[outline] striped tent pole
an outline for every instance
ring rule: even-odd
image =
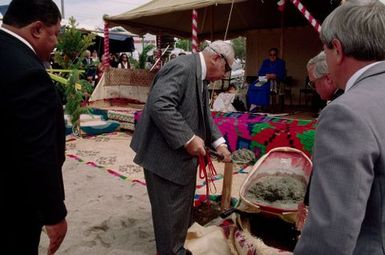
[[[197,20],[198,14],[196,10],[194,8],[192,11],[192,52],[194,53],[198,52],[198,35]]]
[[[321,30],[321,26],[319,23],[310,13],[299,0],[290,0],[294,5],[302,14],[309,22],[315,29],[319,34]]]
[[[109,49],[109,27],[107,22],[105,22],[104,27],[104,52],[103,65],[105,70],[109,68],[110,64]]]

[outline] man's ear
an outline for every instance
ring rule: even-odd
[[[30,25],[31,27],[31,33],[32,37],[37,39],[41,37],[42,33],[42,31],[44,28],[44,24],[40,21],[36,21],[34,22]]]
[[[337,64],[341,64],[344,58],[343,48],[341,43],[338,39],[334,39],[332,40],[333,50],[333,54],[335,54]]]

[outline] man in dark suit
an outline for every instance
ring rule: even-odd
[[[65,129],[63,117],[63,109],[55,87],[43,66],[43,61],[48,60],[51,52],[57,44],[57,36],[60,30],[60,23],[61,17],[59,9],[52,0],[13,0],[3,18],[3,22],[0,32],[0,73],[1,80],[0,107],[2,111],[2,123],[0,127],[2,138],[3,151],[0,155],[1,169],[0,198],[2,222],[3,235],[0,241],[1,250],[13,254],[33,255],[38,254],[38,247],[42,227],[45,226],[50,242],[47,254],[52,254],[58,249],[66,234],[67,226],[65,218],[67,213],[64,201],[64,191],[61,168],[65,158]]]
[[[320,38],[323,44],[328,68],[331,78],[338,88],[345,90],[344,94],[331,102],[321,112],[317,127],[313,155],[314,166],[309,197],[309,214],[299,241],[294,251],[295,255],[319,255],[323,254],[344,255],[385,255],[385,249],[385,110],[385,46],[385,5],[378,1],[369,0],[365,1],[348,1],[337,8],[323,21]]]
[[[206,81],[211,81],[222,79],[227,71],[231,70],[230,66],[234,60],[234,52],[231,45],[222,41],[215,41],[204,49],[202,53],[181,56],[166,64],[156,75],[145,107],[132,139],[131,146],[136,153],[134,161],[143,167],[149,196],[151,204],[157,250],[160,255],[176,254],[181,255],[188,254],[183,246],[185,241],[187,230],[192,221],[191,216],[195,188],[198,156],[206,155],[205,146],[212,146],[220,154],[224,154],[226,163],[230,161],[230,153],[220,132],[214,123],[209,110]]]

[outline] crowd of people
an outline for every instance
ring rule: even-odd
[[[310,210],[294,252],[295,255],[310,254],[365,254],[384,255],[385,175],[385,99],[385,5],[377,0],[347,1],[327,16],[322,25],[320,36],[324,49],[307,63],[309,83],[323,99],[330,101],[319,115],[312,158],[313,171],[305,202]],[[0,180],[3,226],[9,232],[0,239],[0,249],[16,254],[36,255],[43,226],[50,240],[48,254],[54,254],[65,237],[67,228],[62,171],[62,166],[65,159],[65,143],[63,109],[54,86],[42,63],[48,60],[57,43],[61,17],[59,9],[52,0],[13,0],[4,16],[0,32],[0,61],[7,64],[0,67],[2,77],[0,103],[7,125],[0,125],[1,134],[7,134],[3,138],[7,148],[0,156],[3,167]],[[193,254],[184,247],[187,231],[192,222],[192,211],[198,162],[206,156],[208,146],[224,157],[225,163],[231,160],[226,141],[215,124],[210,113],[207,82],[224,79],[234,61],[234,49],[226,41],[213,41],[200,53],[177,57],[161,65],[154,80],[144,110],[133,135],[131,146],[136,153],[134,162],[143,167],[151,206],[157,253],[161,255],[177,254]],[[278,49],[269,49],[269,58],[264,61],[258,73],[260,84],[258,88],[263,94],[257,103],[263,106],[267,104],[267,93],[274,90],[274,83],[285,78],[285,62],[277,58]],[[85,52],[84,65],[89,66],[98,60],[95,54]],[[119,68],[129,68],[126,54],[120,54]],[[229,95],[234,92],[230,86]]]

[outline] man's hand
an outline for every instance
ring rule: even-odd
[[[67,230],[67,223],[65,219],[62,220],[62,221],[54,225],[47,225],[45,226],[47,234],[49,238],[50,242],[48,249],[47,255],[52,255],[57,251],[65,237]]]
[[[190,155],[194,156],[198,156],[200,155],[205,156],[206,154],[205,145],[203,139],[197,136],[194,136],[194,137],[189,143],[185,145],[185,148]]]
[[[216,147],[216,152],[219,154],[224,156],[223,162],[230,163],[231,161],[231,154],[228,149],[226,145],[225,144],[221,144]]]

